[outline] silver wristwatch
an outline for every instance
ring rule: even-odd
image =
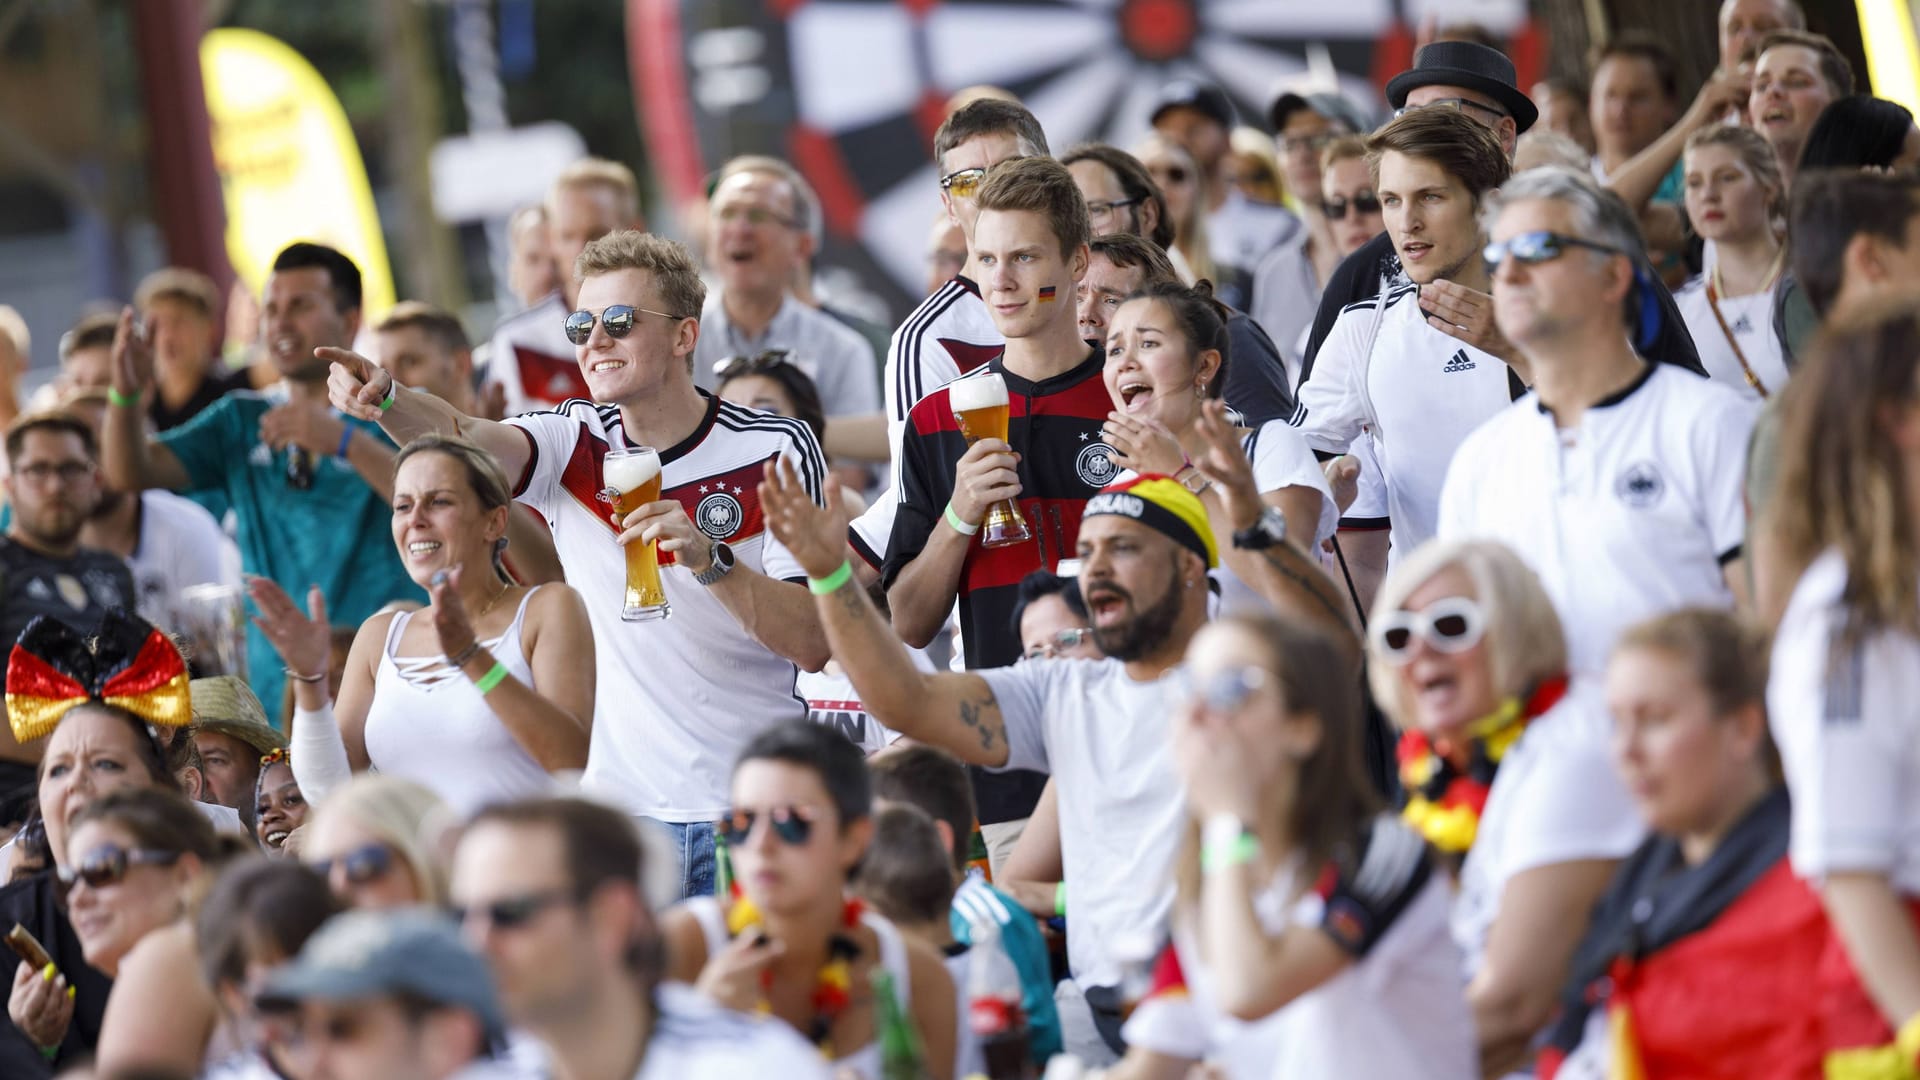
[[[1287,524],[1284,516],[1277,508],[1267,507],[1251,527],[1237,531],[1232,536],[1232,543],[1235,548],[1246,550],[1263,550],[1275,547],[1284,542],[1287,536]]]
[[[707,570],[695,574],[694,581],[701,586],[710,586],[725,577],[734,569],[736,559],[729,545],[721,541],[713,541],[710,550],[711,564]]]

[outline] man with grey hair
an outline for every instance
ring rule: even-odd
[[[1756,412],[1738,396],[1694,373],[1649,361],[1632,346],[1655,303],[1635,221],[1624,203],[1586,174],[1551,166],[1512,178],[1487,209],[1495,315],[1501,331],[1525,356],[1534,389],[1472,433],[1453,457],[1440,502],[1439,537],[1493,539],[1510,544],[1537,573],[1561,615],[1575,672],[1598,675],[1619,632],[1637,621],[1684,605],[1730,608],[1746,591],[1739,566],[1745,518],[1741,489],[1742,464]]]
[[[856,331],[794,297],[790,287],[797,269],[808,264],[814,252],[819,203],[810,186],[790,164],[772,157],[753,156],[734,159],[724,166],[709,202],[706,266],[721,285],[707,296],[694,356],[696,385],[710,391],[719,385],[715,366],[734,356],[754,356],[771,349],[787,350],[790,360],[814,380],[827,417],[877,416],[882,411],[873,349]]]

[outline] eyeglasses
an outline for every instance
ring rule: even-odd
[[[1268,674],[1258,666],[1245,666],[1224,670],[1213,674],[1197,687],[1193,700],[1208,712],[1222,714],[1234,712],[1241,708],[1271,680]]]
[[[371,843],[334,858],[320,860],[309,863],[310,868],[323,877],[331,879],[334,867],[341,868],[348,883],[355,886],[368,884],[384,876],[392,869],[394,854],[384,843]]]
[[[144,848],[124,849],[116,845],[103,845],[87,853],[76,866],[59,868],[58,877],[63,886],[70,888],[77,882],[84,882],[90,889],[101,889],[118,883],[124,879],[132,867],[143,865],[169,866],[178,861],[181,856],[180,852]]]
[[[728,357],[714,363],[714,369],[717,380],[722,382],[742,376],[763,374],[780,365],[788,363],[789,349],[767,349],[753,356],[737,355]]]
[[[1182,184],[1188,180],[1189,172],[1182,166],[1174,165],[1157,168],[1149,168],[1150,174],[1158,181],[1163,183]]]
[[[941,187],[954,197],[971,198],[976,194],[984,180],[987,172],[986,168],[967,168],[941,177],[939,182]]]
[[[1092,202],[1086,203],[1090,217],[1104,217],[1120,209],[1135,206],[1142,202],[1141,198]]]
[[[1496,269],[1509,257],[1524,265],[1534,265],[1557,259],[1573,246],[1613,255],[1626,254],[1618,248],[1547,231],[1537,231],[1517,235],[1506,240],[1487,244],[1483,250],[1483,256],[1489,269]]]
[[[1440,600],[1420,612],[1398,611],[1376,622],[1373,635],[1376,645],[1388,660],[1396,664],[1405,663],[1414,651],[1416,637],[1423,639],[1437,651],[1450,654],[1464,652],[1480,642],[1485,630],[1485,614],[1476,602],[1463,596]]]
[[[1429,108],[1448,108],[1456,111],[1475,110],[1490,114],[1497,118],[1507,118],[1510,114],[1503,110],[1483,103],[1463,98],[1449,98],[1432,101],[1418,106],[1408,105],[1395,111],[1393,118],[1397,119],[1407,113]]]
[[[1324,132],[1313,135],[1299,136],[1281,136],[1276,139],[1277,147],[1282,154],[1290,154],[1305,150],[1317,152],[1329,145],[1338,136],[1331,132]]]
[[[1322,213],[1328,220],[1340,221],[1345,219],[1350,208],[1356,217],[1381,213],[1382,205],[1377,195],[1371,192],[1362,192],[1351,199],[1327,200],[1322,202]]]
[[[609,306],[598,316],[598,320],[610,338],[621,339],[628,335],[638,323],[638,314],[649,314],[676,321],[694,317],[677,315],[622,304]],[[595,313],[585,310],[572,312],[565,320],[564,327],[568,340],[576,346],[587,344],[596,321]]]
[[[793,805],[761,811],[736,808],[728,811],[719,823],[721,835],[730,846],[744,845],[752,834],[756,823],[764,815],[772,826],[774,833],[784,844],[800,847],[808,842],[813,826],[813,811],[808,807]]]
[[[462,925],[482,919],[491,928],[510,931],[526,925],[550,907],[578,899],[572,889],[553,889],[485,903],[452,907],[452,914]]]
[[[740,207],[730,206],[716,212],[713,217],[723,225],[743,221],[751,227],[760,228],[776,224],[789,228],[797,227],[797,222],[792,218],[761,207]]]
[[[75,483],[93,474],[96,468],[93,462],[69,461],[58,463],[37,462],[16,467],[13,471],[14,475],[37,485],[44,485],[56,478],[64,483]]]
[[[1078,647],[1092,638],[1093,632],[1090,628],[1081,627],[1064,629],[1055,633],[1050,640],[1035,644],[1024,653],[1024,659],[1050,658]]]

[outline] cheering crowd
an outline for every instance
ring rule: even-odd
[[[261,294],[226,297],[192,270],[160,270],[119,313],[90,313],[61,337],[59,375],[30,401],[1,385],[7,500],[0,566],[8,725],[0,737],[0,928],[15,954],[0,1076],[652,1080],[674,1077],[1742,1077],[1920,1077],[1920,728],[1904,720],[1920,691],[1920,130],[1904,107],[1857,93],[1848,63],[1789,0],[1723,0],[1717,67],[1689,103],[1663,43],[1624,33],[1594,52],[1588,79],[1521,88],[1497,43],[1444,31],[1387,85],[1388,119],[1334,93],[1279,93],[1255,130],[1217,86],[1178,80],[1160,89],[1145,145],[1053,148],[1029,109],[992,87],[957,96],[932,145],[940,187],[923,302],[888,328],[814,290],[823,211],[805,177],[777,157],[738,157],[715,174],[690,245],[645,230],[634,174],[610,160],[577,161],[513,225],[513,288],[525,305],[478,348],[457,316],[414,300],[363,323],[359,268],[333,247],[301,241],[279,251]],[[29,328],[0,307],[0,370],[17,374]]]

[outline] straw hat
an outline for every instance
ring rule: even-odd
[[[191,680],[190,686],[192,702],[193,730],[219,733],[240,740],[263,754],[288,748],[287,736],[269,724],[261,702],[249,687],[239,676],[223,675]]]

